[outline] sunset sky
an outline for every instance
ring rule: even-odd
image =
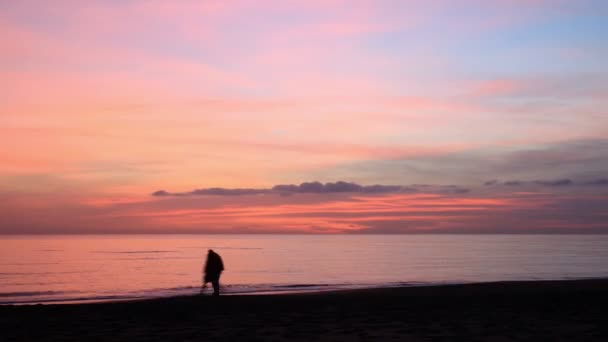
[[[228,1],[92,0],[56,1],[0,0],[0,233],[485,233],[608,233],[608,2],[603,0],[387,1]]]

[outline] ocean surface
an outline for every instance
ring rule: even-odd
[[[278,293],[376,287],[411,286],[508,280],[549,280],[608,277],[608,235],[131,235],[54,235],[50,236],[0,236],[0,304],[24,303],[68,303],[186,295],[200,292],[202,269],[207,250],[211,247],[222,256],[226,269],[221,279],[223,293],[228,294]]]

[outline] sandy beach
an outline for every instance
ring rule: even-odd
[[[200,341],[204,340],[301,341],[523,341],[605,341],[608,337],[608,316],[605,311],[608,306],[608,279],[594,280],[510,282],[423,287],[371,289],[300,294],[208,297],[207,295],[124,302],[85,304],[10,306],[0,306],[0,341]]]

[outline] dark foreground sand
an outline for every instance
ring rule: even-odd
[[[42,341],[51,340],[88,341],[202,341],[206,340],[257,341],[297,340],[302,341],[564,341],[608,341],[608,280],[580,280],[576,281],[530,282],[513,282],[414,288],[373,289],[323,293],[265,296],[187,297],[129,302],[68,305],[0,306],[0,341]]]

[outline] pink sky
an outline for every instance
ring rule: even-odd
[[[121,232],[397,232],[602,232],[608,228],[608,220],[601,210],[608,192],[608,148],[607,77],[603,63],[608,55],[603,40],[608,29],[600,14],[607,7],[599,1],[494,1],[490,3],[437,1],[135,1],[7,1],[0,3],[0,86],[0,233]],[[234,196],[189,194],[193,189],[269,189],[278,184],[298,184],[310,181],[397,185],[407,190],[368,194],[355,191],[278,194],[274,192]],[[161,188],[174,195],[151,196]],[[450,191],[450,184],[467,191]]]

